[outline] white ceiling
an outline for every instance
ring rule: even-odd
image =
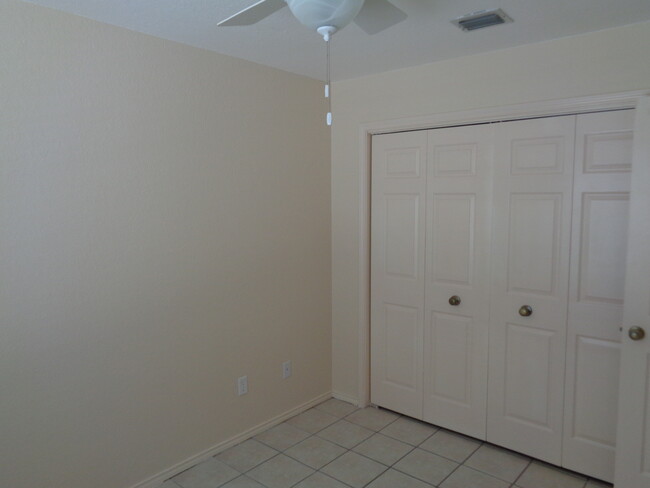
[[[650,20],[650,0],[390,0],[409,15],[407,20],[371,37],[352,24],[335,35],[332,45],[332,77],[337,81],[447,59],[583,33],[636,22]],[[159,37],[218,52],[319,79],[325,76],[325,47],[321,37],[298,23],[286,7],[252,27],[216,27],[217,22],[253,3],[256,0],[28,0],[34,3]],[[516,22],[467,33],[450,24],[451,19],[475,11],[502,7]]]

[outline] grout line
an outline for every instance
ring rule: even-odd
[[[401,474],[408,476],[433,487],[438,486],[433,484],[418,477],[412,474],[410,474],[398,468],[394,467],[391,469],[393,469]]]
[[[256,442],[262,446],[270,449],[276,452],[268,458],[243,471],[240,471],[232,466],[226,462],[221,460],[218,458],[219,454],[212,457],[218,460],[234,469],[239,472],[243,475],[251,471],[262,464],[272,459],[282,452],[254,438],[251,438],[237,445],[232,447],[237,447],[245,442],[252,441]]]
[[[326,439],[320,437],[314,434],[309,437],[289,448],[286,449],[288,450],[307,440],[310,438],[315,437],[320,440],[331,443],[332,444],[345,450],[345,451],[334,458],[319,468],[315,468],[308,465],[299,460],[294,458],[290,455],[286,454],[286,450],[283,453],[286,456],[308,467],[316,472],[318,472],[324,467],[330,464],[334,461],[342,456],[350,450],[333,442]]]
[[[385,469],[378,475],[372,479],[367,483],[362,486],[365,487],[366,487],[372,483],[384,474],[391,468],[388,467]],[[386,466],[384,465],[382,464],[382,466]]]
[[[513,487],[515,485],[532,464],[533,463],[533,459],[530,459],[526,466],[525,467],[521,472],[515,479],[512,483]]]
[[[263,464],[272,460],[282,454],[282,452],[278,451],[277,453],[272,456],[261,463],[260,463],[254,467],[244,472],[241,472],[242,475],[249,473],[255,469]]]
[[[401,457],[391,465],[389,466],[394,469],[394,466],[410,454],[418,448],[409,445],[411,448],[408,452]]]
[[[350,485],[338,479],[319,470],[316,472],[318,473],[343,485],[347,487],[353,488],[355,488]]]
[[[350,452],[354,452],[353,453],[370,460],[382,465],[388,468],[392,467],[416,448],[411,448],[407,453],[392,464],[388,465],[382,462],[372,458],[362,453],[356,451],[350,450]],[[413,447],[411,446],[409,445],[409,447]],[[367,440],[370,439],[369,437]],[[354,447],[358,447],[358,444],[357,446]]]
[[[438,486],[440,486],[450,477],[464,464],[460,463],[445,477],[438,483]]]
[[[469,466],[465,464],[460,464],[468,470],[473,471],[487,477],[491,478],[500,482],[509,484],[510,487],[514,486],[514,482],[506,480],[505,480],[494,475],[480,470],[476,468]]]
[[[409,444],[407,444],[407,445],[412,448],[405,454],[393,463],[389,468],[408,476],[414,479],[420,480],[412,475],[403,472],[396,468],[395,467],[396,463],[397,464],[406,457],[410,454],[417,449],[417,446],[413,446]]]
[[[461,461],[451,458],[437,452],[431,451],[428,449],[421,447],[426,441],[426,439],[423,443],[418,446],[418,448],[424,451],[435,455],[458,464],[464,464],[470,457],[474,455],[478,449],[484,445],[484,442],[478,441],[481,443],[477,446]]]
[[[283,452],[279,452],[277,454],[255,467],[260,466],[265,463],[270,461],[275,458],[282,455],[310,469],[312,472],[307,475],[306,477],[299,480],[295,484],[291,485],[292,487],[300,483],[310,476],[312,476],[316,471],[315,469],[287,455]],[[262,483],[254,478],[248,477],[261,485]],[[246,472],[247,474],[251,471],[256,468],[252,468],[252,469]],[[246,475],[243,472],[242,475]],[[266,488],[266,485],[262,485]]]

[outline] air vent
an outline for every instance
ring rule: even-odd
[[[510,22],[514,20],[508,16],[502,9],[496,9],[492,10],[484,10],[464,15],[451,21],[464,31],[471,31],[483,28]]]

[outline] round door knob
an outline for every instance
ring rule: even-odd
[[[523,305],[519,310],[519,314],[523,317],[528,317],[532,315],[533,311],[532,307],[528,305]]]
[[[645,336],[645,332],[643,328],[638,326],[634,326],[629,328],[628,334],[631,340],[637,341],[642,340]]]
[[[461,303],[461,299],[459,296],[455,295],[449,298],[449,304],[453,306],[457,306]]]

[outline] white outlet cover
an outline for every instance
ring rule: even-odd
[[[248,381],[247,376],[243,376],[239,378],[238,379],[237,383],[238,389],[238,395],[240,396],[248,393]]]
[[[292,375],[292,364],[290,360],[289,361],[285,361],[282,365],[283,379],[287,379],[288,378]]]

